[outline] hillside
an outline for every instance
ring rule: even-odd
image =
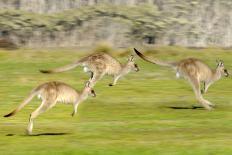
[[[18,0],[0,1],[0,8],[6,8],[1,10],[0,15],[0,38],[10,41],[17,45],[32,47],[50,47],[59,46],[63,47],[72,46],[84,47],[92,46],[100,42],[108,42],[117,47],[127,47],[136,44],[169,45],[176,45],[196,47],[216,46],[225,47],[230,47],[232,44],[232,2],[224,0],[207,0],[203,1],[197,0],[188,0],[184,1],[176,0],[168,0],[164,2],[160,0],[153,0],[141,1],[137,0],[121,1],[104,1],[58,0],[45,1],[45,0],[30,1]]]

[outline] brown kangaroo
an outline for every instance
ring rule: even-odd
[[[65,83],[59,82],[53,81],[55,82],[50,82],[42,84],[37,87],[31,91],[29,95],[15,110],[8,114],[3,117],[9,117],[14,115],[19,111],[26,105],[35,97],[33,96],[38,96],[38,98],[42,100],[41,104],[36,110],[31,113],[27,130],[27,134],[32,134],[33,126],[33,122],[36,117],[55,106],[57,102],[68,103],[72,103],[74,108],[72,115],[73,116],[76,114],[78,105],[83,101],[86,100],[89,95],[91,95],[95,97],[96,95],[94,91],[90,86],[90,82],[87,82],[84,88],[81,92],[76,91],[75,89]]]
[[[197,99],[206,109],[211,110],[213,105],[212,103],[207,100],[203,98],[200,88],[200,83],[203,82],[204,84],[204,88],[202,91],[202,93],[206,93],[210,85],[219,80],[224,74],[227,78],[229,75],[227,69],[225,69],[223,61],[219,61],[217,62],[217,66],[215,70],[213,70],[207,65],[200,60],[199,60],[195,58],[188,58],[175,62],[169,62],[163,61],[156,59],[152,59],[144,55],[137,50],[135,48],[134,50],[138,56],[142,58],[142,59],[151,63],[159,65],[173,68],[176,72],[176,76],[179,78],[181,76],[188,80],[192,87],[195,93]]]
[[[108,85],[111,86],[116,85],[117,82],[119,78],[127,74],[132,70],[137,71],[139,71],[137,64],[135,64],[133,55],[129,58],[126,64],[122,64],[114,58],[111,56],[105,53],[96,53],[85,57],[68,65],[58,68],[50,70],[40,70],[40,72],[45,73],[55,73],[67,71],[76,68],[77,66],[81,66],[84,68],[84,72],[89,72],[91,75],[89,82],[90,81],[92,86],[94,86],[98,80],[99,80],[105,75],[112,75],[114,78],[113,82]]]

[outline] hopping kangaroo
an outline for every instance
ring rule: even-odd
[[[72,69],[78,66],[80,66],[84,67],[84,72],[89,72],[91,75],[89,82],[90,81],[92,86],[94,86],[98,80],[100,80],[105,74],[112,75],[114,79],[112,83],[109,84],[109,86],[117,85],[116,84],[119,78],[127,74],[132,70],[137,71],[139,71],[138,65],[134,63],[134,57],[133,55],[129,58],[127,63],[126,64],[122,64],[114,58],[111,56],[105,53],[95,53],[81,59],[71,64],[58,68],[50,70],[40,70],[40,72],[45,73],[55,73],[67,71]]]
[[[209,110],[212,109],[213,104],[210,102],[204,99],[201,93],[200,86],[201,81],[204,85],[204,89],[202,90],[202,94],[203,93],[207,92],[208,89],[211,84],[218,80],[224,75],[227,77],[230,76],[228,72],[224,67],[223,61],[219,61],[215,70],[210,69],[208,65],[199,60],[194,58],[190,58],[184,59],[180,61],[174,62],[166,62],[159,60],[155,59],[151,59],[145,56],[138,51],[139,50],[134,49],[134,50],[137,54],[139,56],[144,60],[157,65],[165,66],[173,68],[176,72],[176,76],[178,77],[182,76],[190,82],[195,93],[197,99],[205,108]]]
[[[40,85],[31,91],[29,95],[15,110],[8,114],[3,117],[9,117],[14,115],[19,111],[26,105],[35,97],[33,96],[38,96],[42,101],[41,105],[34,111],[31,113],[27,130],[27,134],[31,134],[32,132],[34,119],[47,110],[52,108],[53,107],[58,103],[56,102],[68,103],[72,103],[74,108],[72,115],[73,116],[76,114],[79,103],[87,99],[88,96],[91,95],[95,97],[96,95],[94,91],[90,86],[90,82],[87,82],[82,92],[77,92],[75,89],[68,85],[64,83],[58,82],[49,82]]]

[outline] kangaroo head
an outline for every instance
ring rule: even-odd
[[[96,93],[95,92],[91,86],[91,83],[88,81],[85,86],[84,91],[84,93],[88,94],[88,96],[96,97]]]
[[[137,72],[139,71],[139,67],[138,66],[134,61],[134,55],[132,55],[128,58],[127,67],[131,70],[133,70]]]
[[[215,61],[217,62],[217,66],[216,70],[220,72],[222,76],[223,75],[227,77],[229,76],[229,74],[227,70],[226,68],[225,70],[224,63],[222,60],[217,61],[219,60]]]

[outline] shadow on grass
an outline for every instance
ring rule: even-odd
[[[37,134],[33,134],[29,136],[53,136],[66,135],[71,134],[69,133],[41,133]]]
[[[67,135],[71,133],[39,133],[39,134],[25,135],[21,135],[24,136],[56,136]],[[5,136],[13,136],[16,134],[8,134]]]
[[[16,134],[8,134],[5,136],[14,136]]]
[[[190,109],[191,110],[196,109],[200,110],[204,110],[204,107],[198,106],[185,107],[181,106],[168,106],[167,108],[181,110]]]

